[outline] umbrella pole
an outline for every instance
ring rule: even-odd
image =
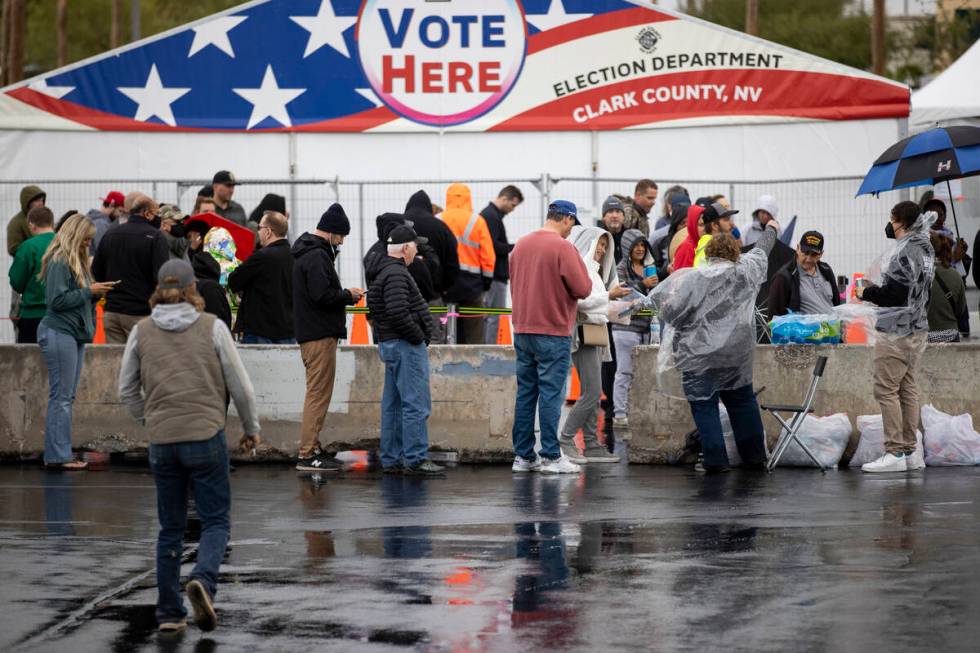
[[[950,183],[948,179],[946,181],[948,192],[951,211],[953,216],[957,239],[959,239],[960,235],[955,210],[955,201],[952,195]]]

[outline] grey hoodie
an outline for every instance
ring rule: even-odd
[[[226,386],[235,404],[246,434],[257,435],[260,431],[253,386],[239,356],[228,327],[220,320],[215,320],[212,332],[213,347],[219,359]],[[144,401],[141,384],[140,361],[137,351],[139,333],[137,324],[131,332],[126,345],[118,385],[120,398],[135,419],[143,423],[144,417]],[[190,303],[158,305],[153,309],[150,317],[159,328],[168,331],[184,331],[195,323],[202,315]]]

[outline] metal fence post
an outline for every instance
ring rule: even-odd
[[[457,318],[455,317],[458,307],[455,303],[448,303],[447,308],[446,337],[446,341],[448,345],[455,345],[457,342]]]
[[[358,205],[359,227],[358,241],[361,251],[366,251],[364,238],[365,232],[365,215],[364,192],[364,186],[363,182],[358,182]],[[362,265],[361,267],[362,277],[362,287],[366,288],[366,273]],[[338,176],[337,191],[339,200],[339,178]]]
[[[736,205],[735,194],[735,184],[731,182],[729,184],[729,192],[728,197],[730,205],[734,207]]]

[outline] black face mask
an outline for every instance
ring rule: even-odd
[[[896,239],[896,234],[892,223],[889,221],[885,227],[885,234],[888,239]]]
[[[151,226],[152,226],[157,229],[159,229],[161,225],[162,219],[159,215],[156,215],[150,222]]]

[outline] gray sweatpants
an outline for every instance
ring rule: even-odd
[[[506,308],[508,296],[508,282],[494,280],[484,299],[484,306],[488,308]],[[486,318],[485,323],[484,344],[493,345],[497,344],[499,316],[491,315]]]
[[[613,329],[612,333],[616,352],[616,359],[617,365],[614,383],[613,400],[615,417],[626,417],[628,413],[628,405],[629,393],[633,379],[633,368],[632,351],[635,346],[649,343],[649,333],[643,334],[631,331]]]
[[[572,360],[579,377],[581,394],[569,413],[562,431],[561,439],[567,442],[573,439],[578,430],[582,429],[585,448],[598,446],[597,427],[600,400],[602,392],[601,381],[601,348],[594,346],[580,345],[577,351],[572,354]]]

